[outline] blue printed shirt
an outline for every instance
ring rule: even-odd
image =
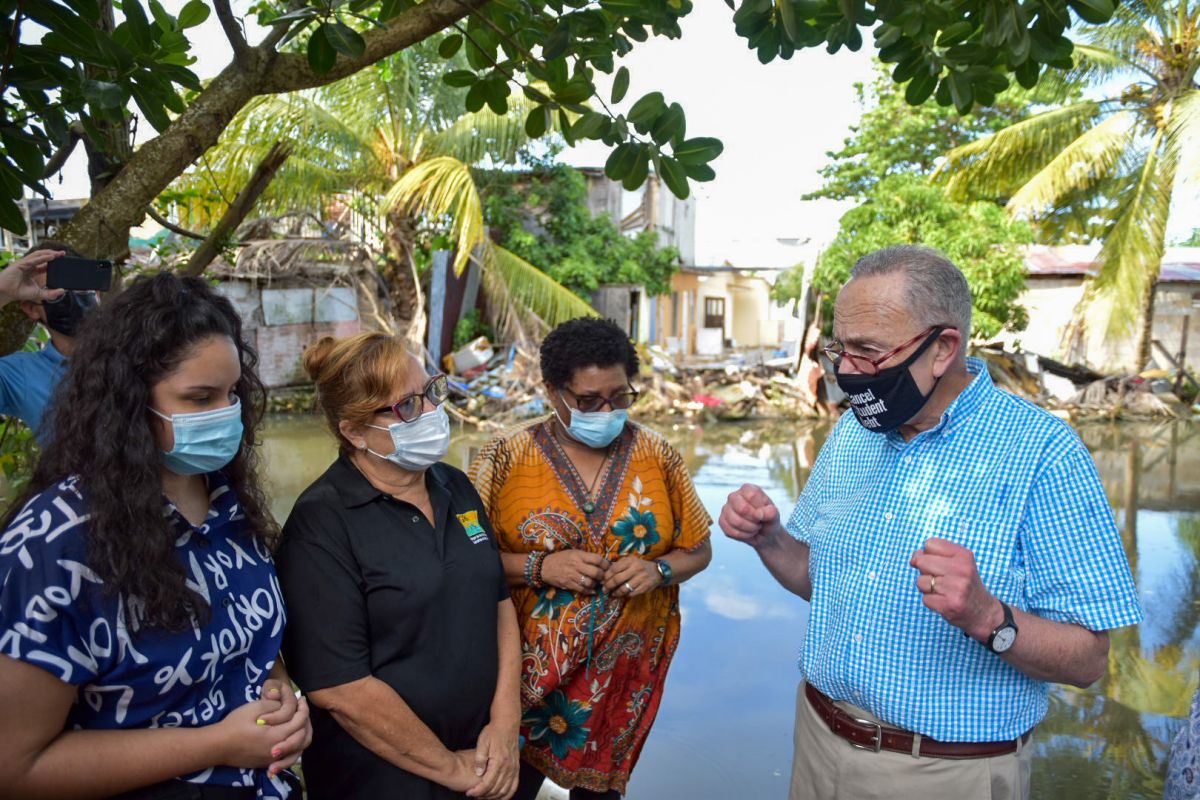
[[[813,590],[809,628],[801,650],[800,666],[806,680],[831,697],[858,705],[897,726],[944,742],[1012,740],[1035,726],[1047,714],[1048,684],[1026,676],[923,605],[909,560],[930,536],[948,539],[972,550],[985,588],[1005,603],[1043,618],[1099,631],[1139,623],[1142,615],[1126,556],[1093,459],[1074,430],[1046,411],[994,386],[982,361],[967,360],[973,380],[945,412],[938,425],[906,442],[898,432],[879,434],[864,429],[850,413],[843,416],[826,441],[786,529],[810,547],[809,566]]]
[[[89,567],[87,549],[87,503],[75,479],[67,479],[33,497],[0,536],[0,654],[37,666],[79,690],[66,724],[74,729],[114,729],[205,726],[218,722],[236,708],[256,699],[278,655],[285,623],[284,607],[269,550],[247,531],[238,498],[220,473],[211,473],[209,518],[195,528],[168,502],[165,509],[177,538],[174,545],[190,586],[211,604],[210,620],[179,633],[139,626],[137,599],[107,593],[100,577]],[[260,797],[287,798],[287,785],[264,771],[218,766],[183,778],[193,783],[258,787]]]
[[[0,358],[0,414],[19,418],[32,430],[39,443],[45,446],[48,432],[43,429],[43,418],[53,393],[67,368],[67,360],[49,341],[41,350],[33,352],[17,352]]]

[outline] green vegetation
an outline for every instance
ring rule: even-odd
[[[615,222],[606,215],[593,216],[587,205],[587,184],[583,174],[570,166],[557,165],[532,172],[491,171],[478,173],[484,197],[484,218],[499,243],[531,263],[543,265],[547,274],[586,300],[602,284],[627,283],[644,285],[650,295],[669,293],[671,276],[678,268],[678,253],[672,248],[659,248],[656,233],[644,230],[632,239],[623,235]]]

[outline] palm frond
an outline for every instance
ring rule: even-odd
[[[455,272],[461,274],[475,248],[485,243],[486,232],[483,217],[481,199],[468,165],[454,158],[442,156],[417,164],[409,169],[387,192],[382,205],[383,210],[401,209],[410,214],[448,222],[456,249],[454,264]]]
[[[1037,215],[1059,205],[1059,201],[1070,194],[1094,185],[1109,177],[1124,152],[1129,148],[1136,133],[1136,117],[1132,111],[1114,114],[1083,133],[1059,152],[1011,197],[1007,205],[1008,210],[1015,214]]]
[[[959,199],[982,196],[1007,196],[1045,165],[1058,152],[1068,145],[1094,124],[1103,112],[1101,102],[1085,101],[1046,111],[950,151],[930,179],[942,183],[950,196]]]
[[[505,310],[501,313],[517,314],[524,325],[532,324],[544,331],[570,319],[586,316],[597,316],[597,312],[583,300],[536,267],[505,248],[491,243],[480,249],[477,255],[488,292],[495,298],[505,298],[507,302],[496,304]],[[506,320],[502,317],[496,321],[504,328]]]
[[[1174,151],[1165,146],[1165,132],[1159,130],[1144,156],[1137,182],[1125,195],[1104,240],[1099,256],[1099,270],[1088,291],[1085,307],[1089,326],[1095,329],[1100,322],[1109,335],[1120,336],[1128,334],[1141,313],[1150,288],[1157,279],[1163,255],[1177,162]],[[1091,298],[1101,297],[1108,301],[1092,308]]]
[[[1179,175],[1186,184],[1195,189],[1200,189],[1200,90],[1192,89],[1177,100],[1171,110],[1167,125],[1167,144],[1179,159]]]
[[[487,158],[496,163],[510,163],[515,161],[521,148],[525,147],[531,140],[524,128],[526,117],[538,105],[521,94],[509,97],[509,108],[506,114],[500,115],[485,107],[479,111],[462,115],[449,127],[430,136],[424,144],[424,155],[431,156],[441,155],[452,156],[474,167]],[[551,114],[548,132],[559,130],[558,114]]]

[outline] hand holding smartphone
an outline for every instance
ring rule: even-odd
[[[54,289],[109,291],[112,283],[112,261],[61,256],[48,263],[46,272],[47,288]]]

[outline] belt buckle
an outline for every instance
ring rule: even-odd
[[[852,747],[871,752],[878,753],[882,751],[882,726],[878,723],[871,720],[851,717],[854,722],[865,726],[870,726],[875,729],[873,746],[864,745],[850,740],[849,743]]]

